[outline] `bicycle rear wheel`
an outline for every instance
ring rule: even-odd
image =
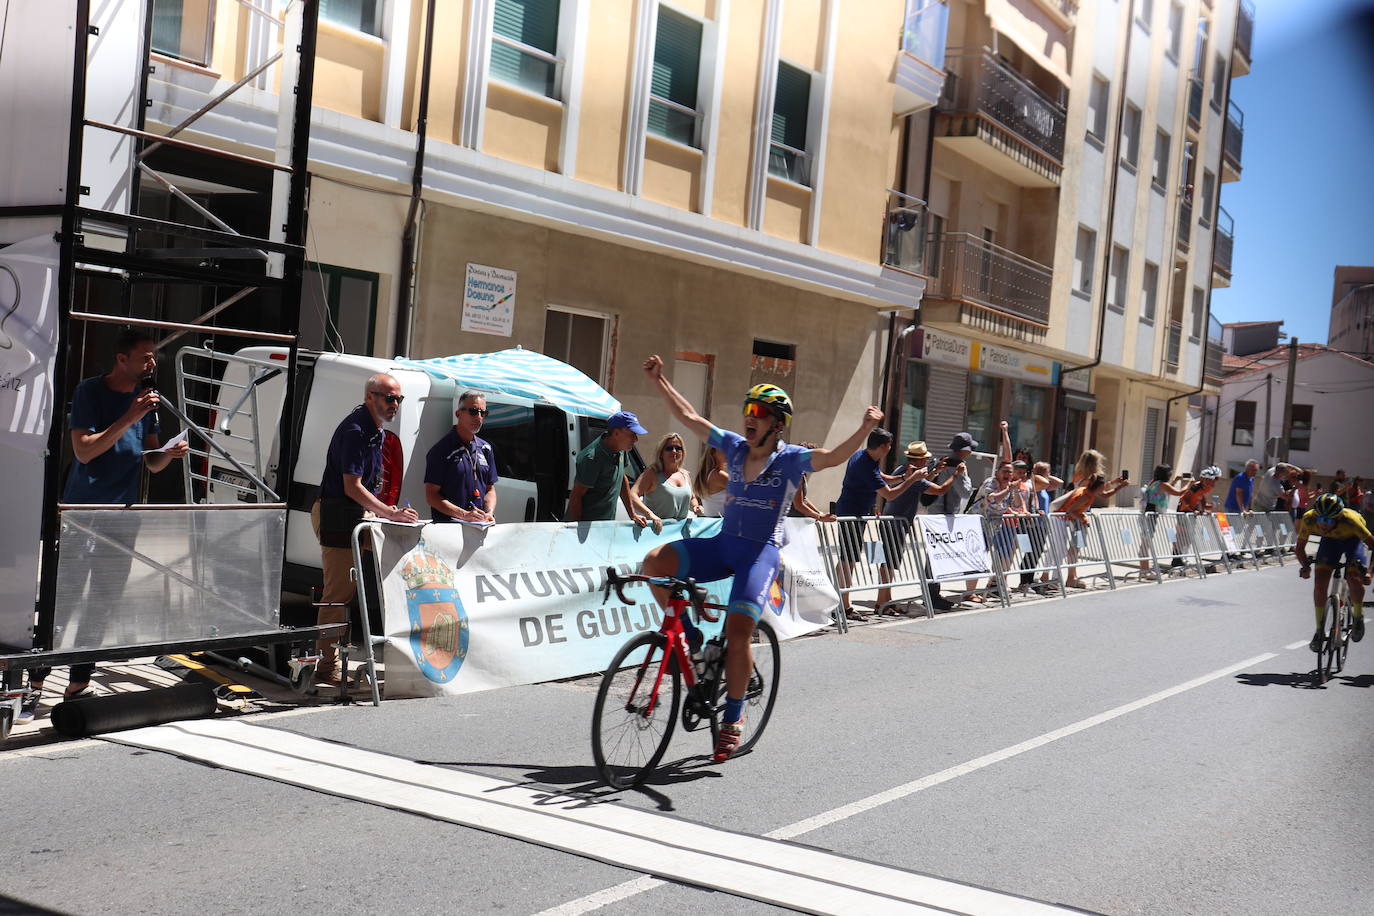
[[[771,715],[776,699],[780,674],[780,652],[776,634],[766,620],[760,620],[754,632],[752,647],[753,664],[750,679],[746,688],[743,720],[743,740],[732,756],[738,756],[750,751],[762,735]],[[726,697],[725,680],[723,674],[717,692],[711,723],[712,743],[717,740]],[[729,652],[734,651],[727,645],[727,666]]]
[[[1341,673],[1348,654],[1351,628],[1353,627],[1353,608],[1349,602],[1341,602],[1339,606],[1339,617],[1340,621],[1339,634],[1336,644],[1334,669],[1336,673]]]
[[[665,671],[657,691],[655,685],[667,648],[663,633],[638,634],[621,648],[604,674],[598,692],[592,722],[592,749],[597,770],[608,785],[620,789],[638,786],[651,775],[669,746],[680,703],[680,674],[672,669]]]
[[[1337,669],[1336,658],[1339,640],[1343,634],[1339,617],[1341,612],[1340,605],[1334,597],[1328,597],[1327,602],[1325,624],[1325,633],[1322,650],[1319,659],[1319,683],[1324,683],[1333,675],[1333,670]]]

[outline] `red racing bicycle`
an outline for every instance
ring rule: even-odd
[[[680,714],[684,730],[694,731],[709,723],[713,747],[717,737],[725,701],[725,653],[731,650],[720,634],[705,640],[698,652],[689,647],[682,617],[690,608],[698,621],[717,622],[723,606],[706,602],[706,592],[691,579],[637,575],[622,576],[608,568],[603,604],[614,590],[620,601],[633,606],[622,590],[626,584],[644,583],[669,589],[670,599],[659,629],[634,636],[617,653],[602,677],[592,721],[592,750],[597,769],[607,785],[622,790],[646,782],[664,756]],[[731,757],[750,751],[764,731],[777,696],[780,661],[777,636],[767,621],[759,620],[752,637],[753,666],[745,696],[743,741]]]

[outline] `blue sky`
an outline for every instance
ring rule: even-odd
[[[1334,265],[1374,263],[1374,0],[1257,0],[1252,72],[1232,81],[1231,98],[1244,111],[1245,129],[1241,181],[1223,184],[1221,204],[1236,220],[1232,287],[1213,292],[1212,314],[1223,322],[1283,318],[1285,332],[1305,341],[1326,342]]]

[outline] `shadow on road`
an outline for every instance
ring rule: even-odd
[[[1341,683],[1346,686],[1362,688],[1369,688],[1374,687],[1374,675],[1368,674],[1364,674],[1356,676],[1342,676],[1336,679]]]
[[[1276,673],[1259,673],[1243,672],[1236,675],[1236,680],[1243,685],[1260,687],[1269,686],[1285,686],[1304,689],[1317,689],[1326,686],[1315,684],[1314,672],[1280,674]]]
[[[54,916],[63,916],[62,911],[52,910],[11,897],[0,895],[0,916],[46,916],[50,914]]]
[[[511,764],[477,761],[446,761],[420,760],[416,762],[428,765],[469,769],[524,770],[522,779],[511,787],[538,788],[559,787],[537,803],[544,805],[566,805],[570,802],[579,802],[574,807],[606,803],[614,800],[625,792],[635,792],[650,798],[660,811],[676,811],[672,798],[655,788],[693,782],[705,778],[720,778],[719,770],[706,755],[694,755],[660,765],[647,784],[628,790],[613,790],[604,785],[594,766],[545,767],[527,763]]]

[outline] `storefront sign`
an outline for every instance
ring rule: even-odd
[[[685,537],[708,537],[720,532],[719,518],[666,523],[660,535],[618,521],[576,524],[510,524],[481,529],[466,525],[429,525],[419,528],[386,526],[380,557],[385,626],[388,697],[462,693],[586,674],[602,670],[628,638],[658,627],[662,614],[647,587],[638,584],[624,590],[634,604],[621,603],[613,593],[603,602],[604,572],[609,565],[624,573],[634,572],[649,548]],[[821,557],[814,521],[787,518],[781,570],[763,612],[781,639],[798,636],[826,625],[838,600]],[[732,582],[728,579],[706,585],[712,603],[726,603]],[[702,625],[709,635],[720,628],[721,622]]]
[[[1027,353],[927,328],[921,328],[913,344],[913,353],[924,362],[953,366],[991,375],[1006,377],[1032,384],[1049,387],[1058,384],[1060,363]]]
[[[1081,393],[1089,393],[1091,389],[1091,368],[1067,372],[1063,372],[1060,384],[1065,389]]]
[[[972,578],[990,574],[990,561],[984,538],[983,517],[976,515],[917,515],[914,520],[920,525],[930,563],[932,578],[937,581]]]
[[[461,330],[510,337],[513,332],[517,272],[510,270],[476,264],[468,262],[464,291]]]

